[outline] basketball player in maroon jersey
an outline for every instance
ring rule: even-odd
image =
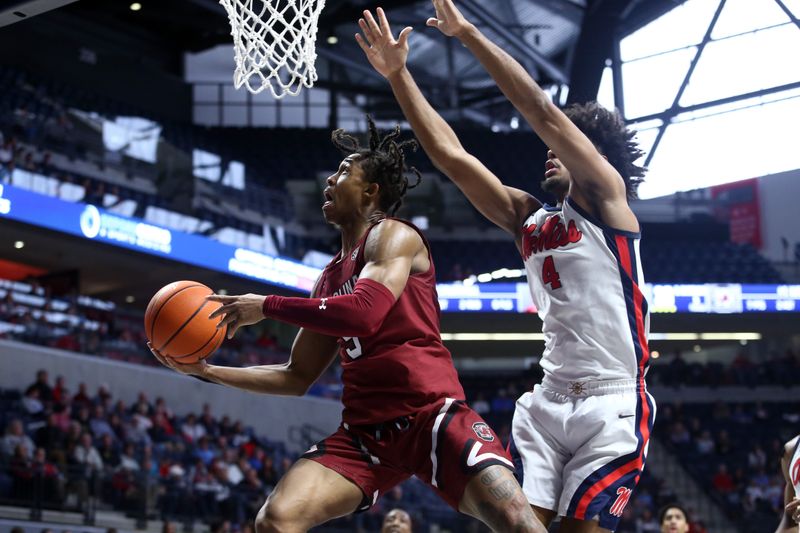
[[[255,392],[302,396],[339,353],[343,374],[343,421],[337,432],[310,448],[280,481],[255,519],[258,532],[299,532],[352,512],[368,509],[384,493],[413,474],[429,484],[453,507],[486,523],[495,531],[543,531],[512,474],[513,464],[496,435],[466,403],[450,354],[441,342],[434,266],[426,239],[413,224],[387,216],[396,212],[409,186],[403,150],[416,142],[398,142],[399,128],[382,138],[369,119],[369,148],[362,148],[356,139],[340,130],[333,132],[333,143],[347,156],[328,179],[322,211],[327,221],[340,229],[343,248],[324,270],[309,298],[289,298],[271,295],[209,296],[224,305],[210,316],[223,316],[219,326],[227,325],[229,338],[240,327],[270,318],[301,326],[287,364],[239,368],[214,366],[203,362],[184,366],[154,352],[162,363],[180,372],[196,375],[217,383]]]

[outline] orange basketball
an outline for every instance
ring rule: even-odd
[[[178,281],[166,285],[153,296],[148,305],[145,315],[145,332],[152,346],[161,354],[172,358],[181,364],[193,363],[210,356],[221,344],[225,336],[226,328],[216,329],[220,316],[209,320],[208,316],[223,304],[207,301],[205,297],[214,293],[210,288],[200,283],[191,281]]]

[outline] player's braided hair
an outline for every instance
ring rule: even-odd
[[[574,104],[564,109],[565,113],[571,120],[598,148],[602,154],[606,156],[609,162],[620,174],[624,180],[628,199],[637,199],[637,189],[646,171],[645,167],[636,165],[635,161],[645,153],[639,149],[638,143],[635,139],[636,131],[628,129],[621,115],[616,111],[610,111],[594,101],[581,104]]]
[[[420,184],[421,175],[415,167],[407,168],[405,160],[405,148],[417,151],[418,145],[417,140],[409,139],[398,142],[401,131],[399,125],[382,137],[372,118],[367,114],[369,141],[369,148],[362,148],[357,138],[349,134],[344,129],[338,129],[332,132],[332,142],[344,155],[359,154],[358,163],[362,169],[366,180],[379,185],[380,210],[385,214],[394,215],[401,206],[406,192]],[[406,172],[412,172],[417,178],[415,183],[410,185]]]

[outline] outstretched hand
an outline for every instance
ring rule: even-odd
[[[227,338],[231,339],[240,327],[254,324],[264,319],[263,310],[263,306],[265,299],[264,295],[248,294],[235,296],[219,295],[214,294],[206,297],[207,300],[224,304],[209,315],[210,319],[224,315],[216,327],[221,328],[227,326]]]
[[[408,42],[408,37],[412,30],[409,26],[402,30],[396,39],[394,38],[384,11],[380,6],[377,10],[378,23],[369,10],[365,10],[358,22],[363,34],[356,34],[356,40],[366,55],[370,63],[377,72],[386,78],[399,71],[405,67],[409,49]]]
[[[205,360],[201,360],[195,363],[183,364],[173,359],[162,354],[148,342],[147,345],[150,350],[159,362],[165,366],[174,370],[180,373],[188,375],[203,376],[208,366]]]
[[[431,27],[435,27],[447,36],[458,36],[467,30],[470,26],[470,24],[456,7],[453,0],[432,0],[436,13],[436,17],[432,17],[427,20],[426,25]]]

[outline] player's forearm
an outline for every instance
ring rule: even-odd
[[[798,533],[800,529],[796,523],[794,522],[792,518],[784,514],[780,523],[778,527],[775,531],[775,533]]]
[[[388,80],[398,103],[423,149],[437,167],[444,171],[448,160],[455,152],[464,150],[454,131],[449,125],[436,111],[424,96],[408,70],[404,68],[389,76]]]
[[[242,368],[208,365],[201,377],[218,384],[257,393],[294,396],[304,394],[309,386],[293,374],[288,364],[280,364],[278,365],[267,365]]]
[[[545,126],[549,114],[554,107],[547,95],[522,66],[516,60],[485,36],[474,26],[470,26],[467,30],[458,35],[459,39],[480,62],[515,108],[521,112],[533,128],[541,135],[540,128]]]
[[[263,306],[264,317],[280,320],[318,333],[335,337],[364,337],[374,335],[382,324],[395,302],[395,297],[389,289],[374,280],[363,278],[358,281],[352,294],[322,298],[296,298],[271,295],[266,297]]]

